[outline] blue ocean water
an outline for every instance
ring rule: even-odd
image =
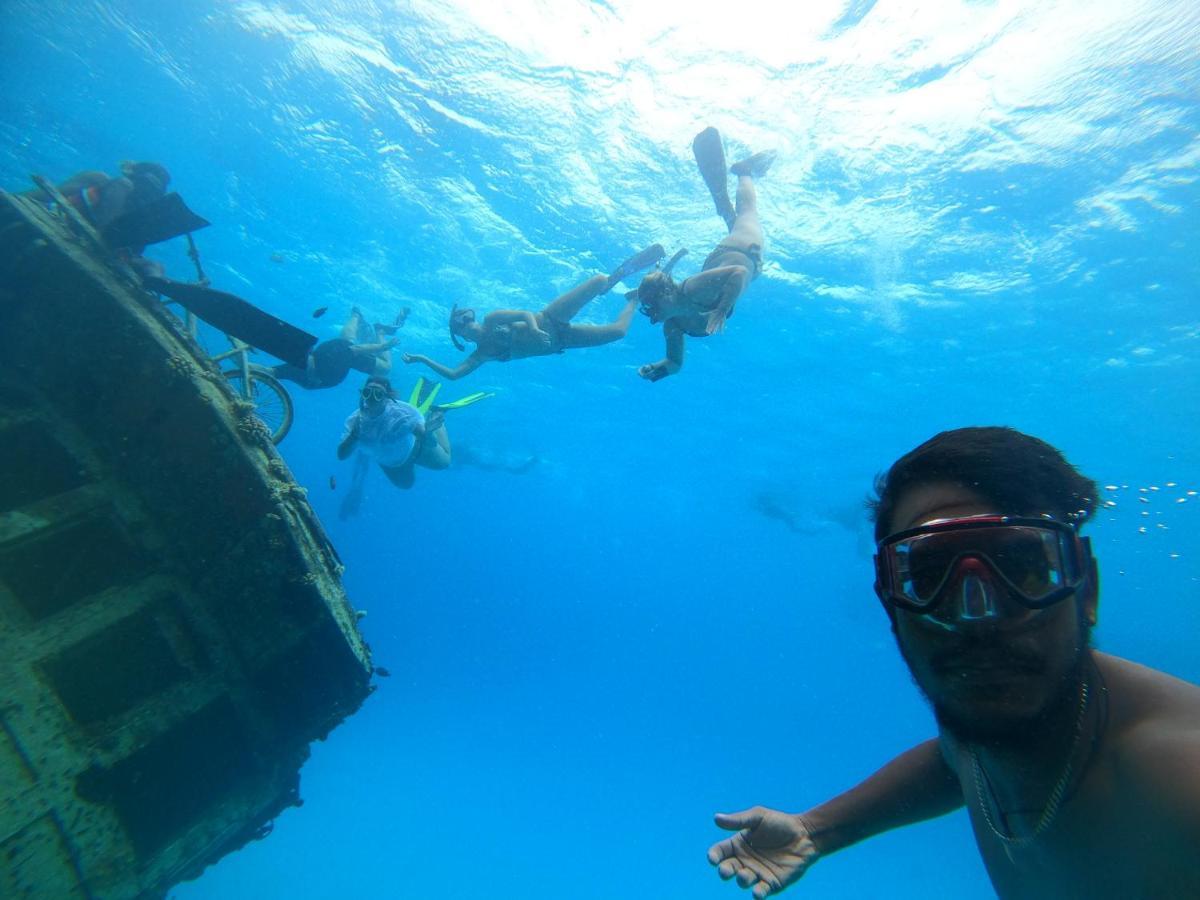
[[[309,897],[734,898],[704,860],[714,812],[761,804],[797,811],[830,797],[933,730],[871,593],[870,539],[861,504],[877,471],[941,428],[1006,423],[1047,439],[1112,491],[1091,530],[1103,577],[1100,648],[1200,681],[1199,497],[1200,285],[1200,8],[1193,2],[814,2],[801,5],[604,2],[110,2],[7,0],[0,12],[0,183],[15,190],[35,171],[57,179],[129,158],[161,160],[190,205],[215,223],[197,237],[212,282],[329,339],[355,305],[376,321],[411,307],[401,349],[457,362],[444,328],[449,305],[534,308],[651,242],[692,249],[679,271],[690,275],[724,231],[691,159],[690,138],[706,124],[722,129],[731,157],[771,146],[780,158],[759,187],[768,263],[722,335],[690,343],[684,372],[654,385],[637,378],[636,366],[662,357],[662,333],[640,317],[621,344],[484,368],[442,393],[496,392],[447,423],[461,462],[402,493],[376,476],[357,519],[336,514],[351,471],[333,452],[358,383],[295,396],[298,421],[281,449],[339,548],[376,662],[392,671],[359,713],[315,748],[301,779],[305,806],[280,815],[273,832],[171,892],[176,899]],[[993,896],[962,814],[883,836],[819,863],[789,895],[837,898]],[[179,245],[151,251],[179,279],[192,275]],[[618,292],[600,299],[580,320],[609,321],[621,305]],[[397,364],[402,388],[420,373]]]

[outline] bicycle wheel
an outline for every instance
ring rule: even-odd
[[[264,423],[271,435],[273,443],[279,444],[287,434],[293,422],[293,405],[287,390],[274,377],[261,367],[250,366],[250,391],[247,392],[240,370],[225,370],[223,374],[238,395],[254,403],[257,417]]]

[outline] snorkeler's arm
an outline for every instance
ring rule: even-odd
[[[881,832],[945,814],[963,805],[959,781],[943,760],[936,739],[905,752],[855,788],[803,814],[789,814],[763,807],[715,816],[718,827],[738,833],[709,847],[708,858],[725,880],[734,877],[759,900],[780,891],[799,880],[817,859]]]
[[[666,357],[658,362],[644,365],[639,368],[639,375],[647,380],[654,382],[678,372],[682,368],[684,355],[684,332],[672,321],[668,320],[664,325],[664,334],[666,346]]]
[[[958,776],[946,763],[936,739],[931,739],[901,754],[857,786],[825,803],[802,814],[810,834],[821,854],[828,854],[885,831],[944,815],[962,806],[964,801]]]
[[[548,344],[552,337],[539,326],[535,314],[527,310],[495,310],[487,315],[483,321],[484,328],[490,330],[505,326],[520,328],[526,328]]]
[[[441,377],[448,380],[456,380],[468,374],[481,366],[489,358],[481,356],[477,350],[469,356],[460,365],[453,369],[435,361],[428,357],[420,354],[403,354],[402,359],[406,364],[421,363],[426,365]]]
[[[715,301],[715,305],[707,315],[706,333],[711,334],[724,330],[726,320],[732,312],[735,304],[749,282],[749,272],[744,266],[723,266],[706,270],[687,279],[685,283],[685,296],[699,305],[704,306]]]

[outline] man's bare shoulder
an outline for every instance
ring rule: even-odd
[[[1097,654],[1097,663],[1108,687],[1110,719],[1107,740],[1111,763],[1120,783],[1137,794],[1137,800],[1156,815],[1173,820],[1179,825],[1200,830],[1200,686],[1150,668],[1115,657]]]
[[[1120,727],[1124,725],[1135,725],[1147,719],[1188,717],[1193,724],[1196,719],[1188,715],[1200,710],[1200,686],[1155,669],[1118,657],[1097,652],[1093,655],[1104,681],[1104,686],[1112,693],[1113,709],[1113,725]]]

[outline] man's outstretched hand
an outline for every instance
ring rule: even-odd
[[[798,880],[820,855],[801,816],[788,814],[758,806],[741,812],[729,814],[718,813],[715,817],[716,824],[721,828],[739,833],[710,847],[707,854],[708,861],[715,866],[723,879],[735,878],[742,888],[752,888],[756,900],[778,893]]]

